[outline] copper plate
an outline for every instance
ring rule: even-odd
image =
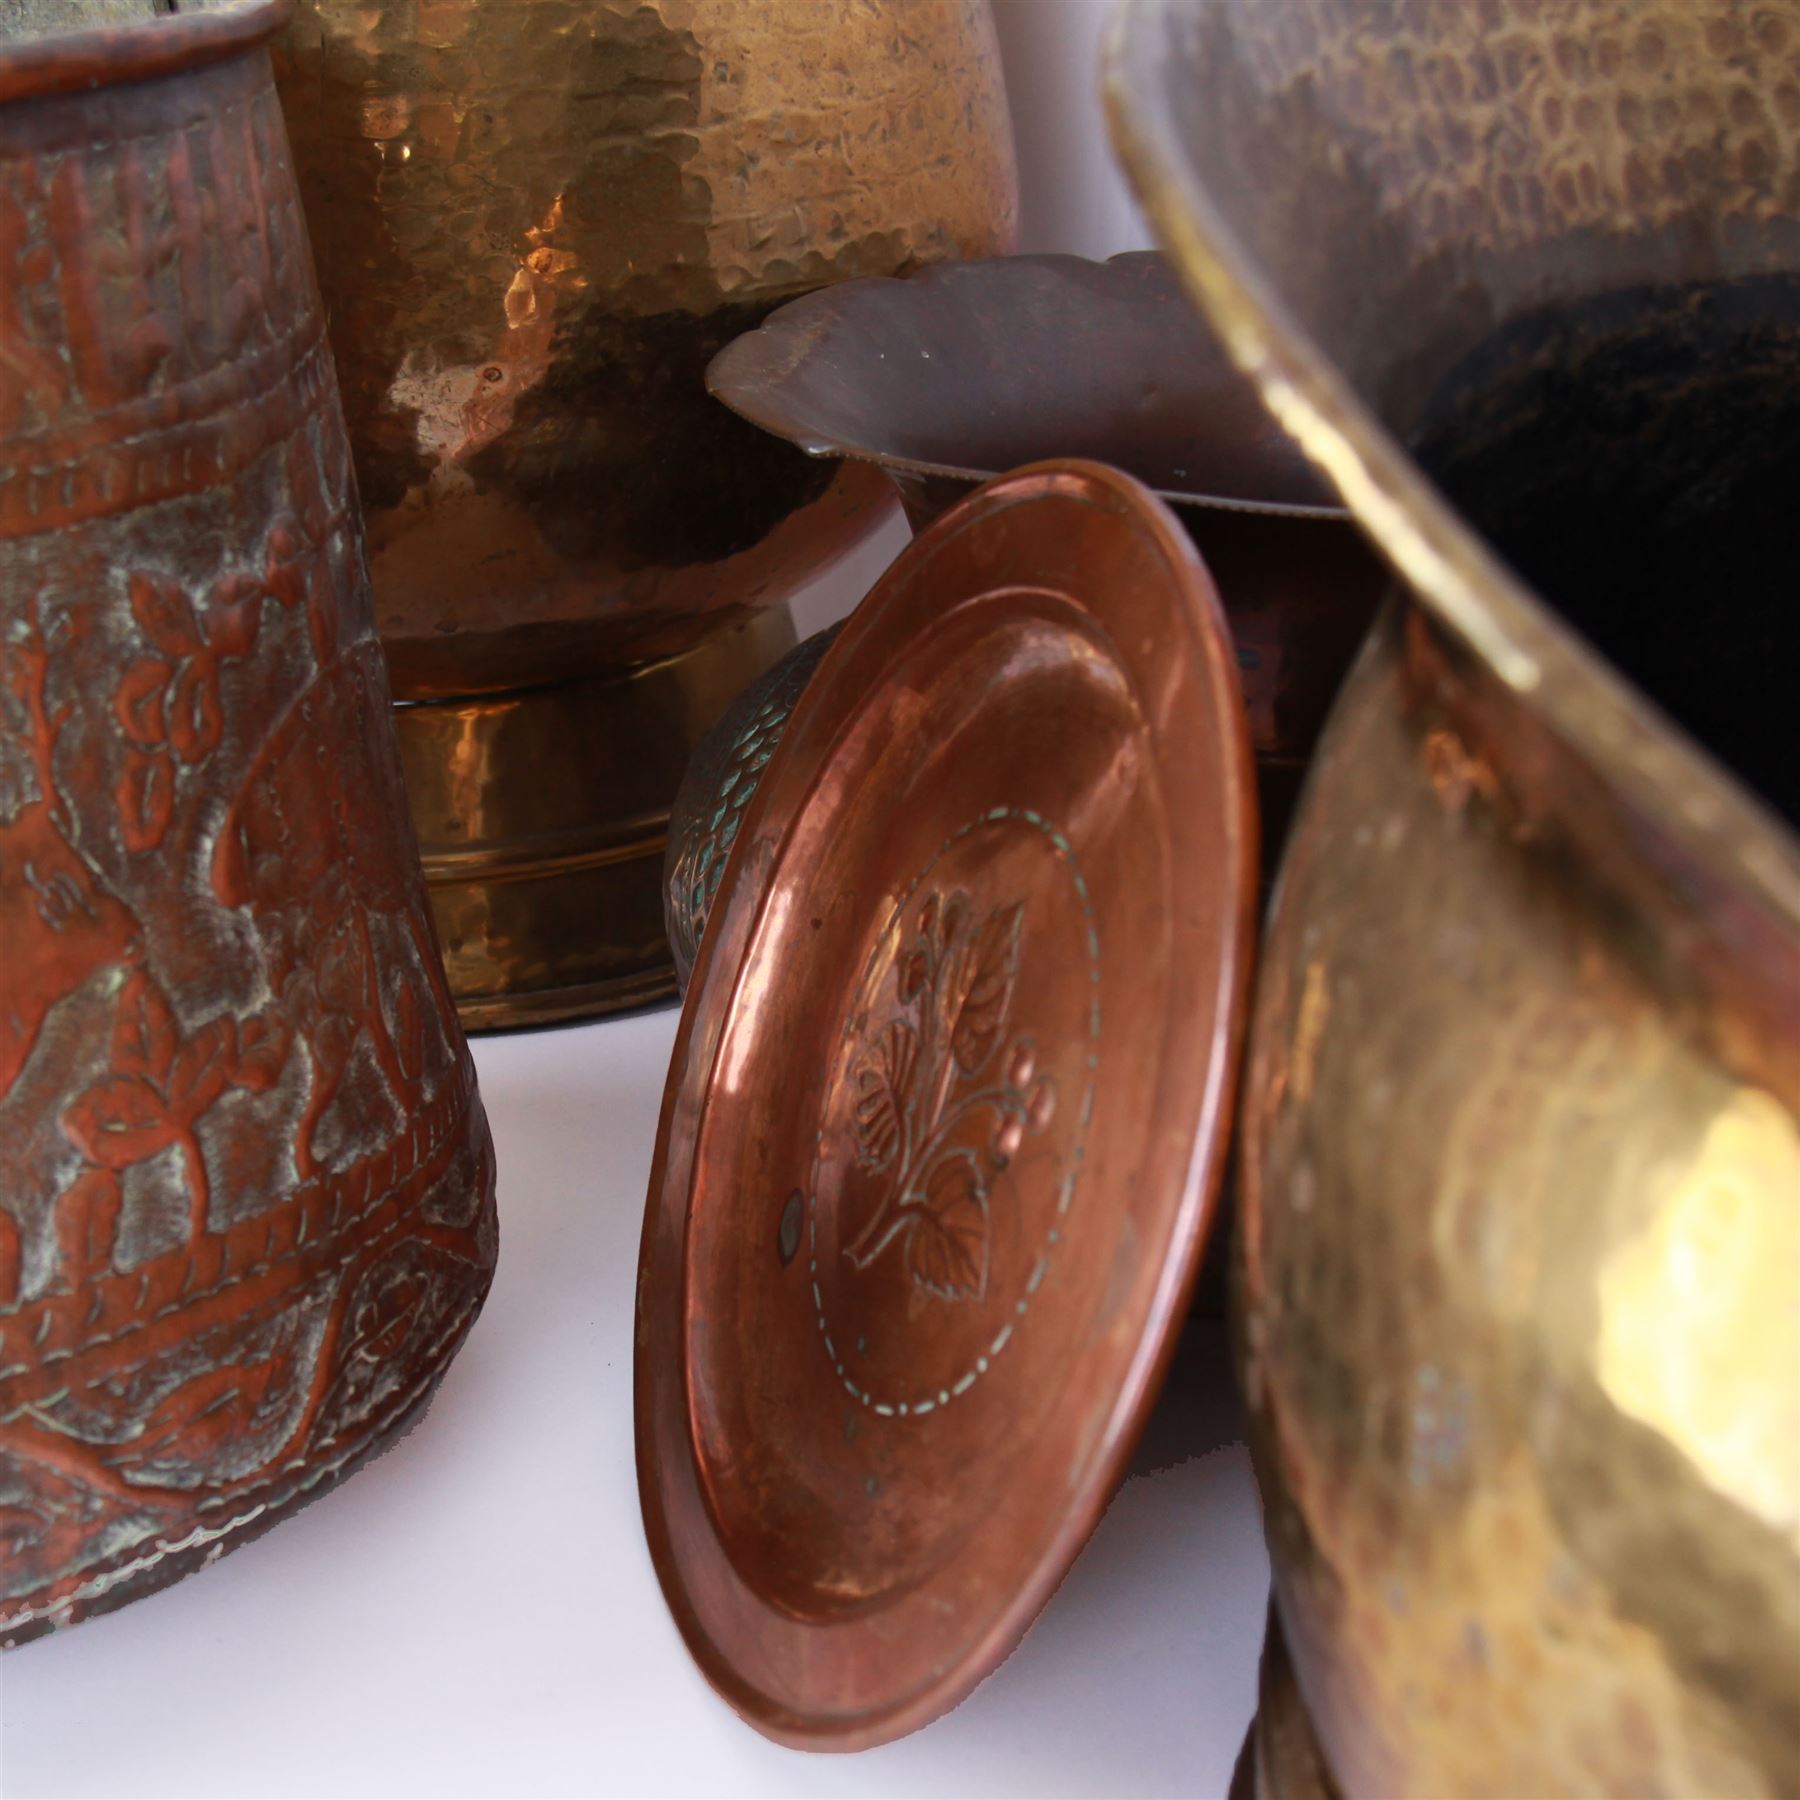
[[[953,1706],[1013,1648],[1085,1540],[1117,1482],[1184,1312],[1225,1154],[1251,935],[1257,823],[1235,658],[1211,584],[1172,515],[1131,477],[1092,464],[1058,461],[998,480],[944,516],[900,558],[823,659],[747,811],[687,995],[659,1130],[640,1265],[636,1382],[639,1483],[652,1555],[679,1627],[710,1682],[761,1732],[792,1745],[851,1750],[895,1738]]]

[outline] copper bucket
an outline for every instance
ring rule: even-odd
[[[1242,1121],[1239,1341],[1284,1637],[1331,1776],[1346,1794],[1791,1793],[1800,1787],[1800,1306],[1800,870],[1792,693],[1800,660],[1794,484],[1800,461],[1800,9],[1793,0],[1359,5],[1347,0],[1132,0],[1109,77],[1113,128],[1159,232],[1216,330],[1391,562],[1399,581],[1333,712],[1301,802],[1262,959]]]
[[[175,17],[0,47],[0,979],[0,1644],[8,1645],[151,1591],[235,1547],[342,1478],[416,1416],[480,1308],[495,1259],[492,1150],[471,1064],[444,982],[401,783],[339,405],[266,45],[288,11],[282,0],[230,0]]]

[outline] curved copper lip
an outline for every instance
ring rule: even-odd
[[[871,442],[812,426],[801,414],[769,401],[786,378],[856,316],[861,297],[875,291],[900,293],[929,304],[946,285],[967,281],[981,271],[1034,270],[1102,274],[1166,261],[1158,251],[1131,251],[1102,261],[1067,254],[1049,253],[985,258],[931,265],[909,276],[862,278],[821,289],[784,303],[757,328],[734,340],[714,357],[704,376],[709,393],[739,415],[815,457],[848,458],[906,474],[950,479],[976,487],[1007,471],[905,455]],[[1264,500],[1170,487],[1138,478],[1141,485],[1176,507],[1268,514],[1300,520],[1347,521],[1351,516],[1346,507],[1328,502]],[[1073,458],[1088,454],[1085,446],[1070,443],[1065,452]]]
[[[1104,49],[1103,91],[1113,142],[1139,199],[1187,289],[1240,368],[1251,379],[1422,607],[1522,703],[1544,719],[1568,753],[1584,762],[1641,818],[1653,821],[1697,860],[1727,871],[1800,932],[1800,836],[1593,649],[1465,522],[1295,319],[1265,268],[1245,249],[1185,153],[1159,51],[1169,17],[1194,10],[1204,0],[1121,0]]]
[[[231,0],[204,13],[176,14],[123,26],[82,31],[0,48],[0,102],[89,91],[121,84],[150,80],[204,66],[267,41],[288,22],[295,0]]]
[[[736,993],[724,920],[714,916],[702,941],[683,1005],[661,1110],[639,1251],[633,1381],[636,1470],[641,1512],[656,1577],[685,1644],[710,1685],[758,1732],[792,1749],[850,1753],[891,1743],[937,1720],[967,1698],[1019,1644],[1073,1566],[1123,1479],[1147,1415],[1166,1377],[1209,1233],[1216,1223],[1228,1128],[1214,1140],[1206,1129],[1189,1165],[1189,1196],[1159,1282],[1158,1299],[1108,1415],[1105,1445],[1072,1493],[1060,1530],[1048,1537],[1029,1575],[984,1632],[929,1680],[854,1718],[796,1713],[742,1677],[695,1610],[684,1569],[673,1548],[656,1445],[656,1367],[669,1317],[683,1308],[682,1286],[653,1279],[668,1272],[668,1235],[678,1218],[668,1205],[672,1173],[686,1152],[675,1136],[712,1080],[720,1039],[720,1003]],[[1232,1020],[1228,1053],[1214,1072],[1218,1120],[1230,1121],[1239,1087],[1255,954],[1255,816],[1253,800],[1247,813],[1225,806],[1248,853],[1235,881],[1235,928],[1223,980]],[[784,732],[729,854],[721,894],[753,891],[745,866],[765,854],[764,825],[780,781],[771,779],[795,753],[793,730]],[[1051,479],[1111,491],[1148,491],[1143,483],[1111,466],[1070,458],[1033,462],[1001,479],[1002,490]],[[829,693],[833,668],[851,662],[863,642],[891,626],[867,601],[846,623],[795,713]],[[962,499],[902,554],[902,560],[924,552],[924,537],[941,540],[961,531],[978,509],[1018,504],[1018,493],[985,489]],[[1251,795],[1248,729],[1240,708],[1219,726],[1233,740],[1234,794]],[[1143,522],[1174,567],[1195,555],[1177,521],[1150,511]],[[685,1275],[688,1219],[683,1212],[672,1267]],[[686,1382],[686,1351],[679,1333],[672,1350]],[[777,818],[781,843],[794,821]]]

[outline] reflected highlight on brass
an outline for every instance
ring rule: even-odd
[[[1795,1303],[1800,1251],[1800,892],[1790,694],[1800,652],[1791,476],[1800,459],[1800,6],[1782,4],[1450,6],[1377,13],[1344,0],[1132,0],[1113,50],[1112,125],[1159,231],[1214,326],[1403,577],[1328,724],[1288,850],[1260,977],[1243,1120],[1240,1349],[1286,1642],[1332,1772],[1348,1794],[1783,1793],[1800,1789],[1800,1359]]]

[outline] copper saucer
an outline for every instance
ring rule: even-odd
[[[846,626],[805,693],[746,814],[687,995],[661,1118],[640,1263],[636,1391],[638,1476],[651,1553],[676,1620],[708,1680],[764,1734],[796,1746],[850,1750],[893,1739],[951,1708],[1012,1649],[1066,1570],[1109,1499],[1163,1370],[1212,1214],[1228,1135],[1252,926],[1257,827],[1236,662],[1210,581],[1170,513],[1128,475],[1066,461],[1020,470],[954,508],[910,547]]]

